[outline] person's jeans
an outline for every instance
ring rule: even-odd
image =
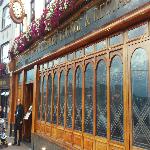
[[[21,140],[22,140],[22,125],[19,125],[15,124],[14,127],[14,143],[17,143],[17,130],[19,130],[19,137],[18,141],[19,145]]]

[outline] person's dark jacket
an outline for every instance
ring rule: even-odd
[[[23,105],[19,104],[21,105],[17,105],[15,113],[15,124],[19,126],[22,125],[24,114],[24,112]]]
[[[3,111],[0,111],[0,118],[3,118],[4,116]]]

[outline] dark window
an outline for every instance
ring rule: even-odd
[[[85,124],[84,128],[85,127],[84,131],[88,133],[91,133],[92,135],[93,131],[93,68],[91,64],[88,64],[86,68],[85,77],[85,116],[84,120]]]
[[[96,109],[97,107],[96,117],[97,127],[96,134],[99,136],[106,137],[107,135],[107,76],[106,65],[104,61],[100,61],[98,64],[97,69],[97,74],[96,89],[96,93],[97,105]]]
[[[9,11],[9,7],[7,5],[3,10],[2,23],[2,28],[4,28],[11,24],[11,21]]]
[[[63,71],[61,72],[60,81],[60,98],[59,113],[59,125],[62,125],[63,127],[64,123],[64,109],[65,95],[65,76]]]
[[[43,80],[43,91],[42,95],[43,93],[42,98],[42,121],[45,121],[46,105],[46,78],[44,75]]]
[[[34,19],[35,21],[35,0],[31,0],[31,23]]]
[[[149,79],[148,68],[148,57],[145,50],[140,48],[134,52],[134,53],[132,57],[131,64],[131,70],[132,88],[132,108],[133,134],[133,145],[136,146],[146,149],[150,149],[150,107],[149,88],[149,82],[148,77]]]
[[[76,72],[76,94],[75,98],[76,96],[75,101],[75,128],[76,130],[80,130],[81,132],[82,128],[82,71],[80,67],[79,66]]]
[[[57,107],[58,93],[58,78],[57,73],[55,73],[54,78],[54,104],[53,102],[54,105],[53,110],[54,108],[53,113],[53,123],[56,124],[57,122]]]
[[[123,112],[123,67],[122,62],[119,56],[115,56],[112,61],[110,71],[110,105],[111,123],[111,139],[117,141],[123,142],[124,140],[124,131]]]
[[[68,79],[67,86],[68,84],[67,89],[68,89],[67,92],[67,126],[68,128],[72,128],[72,109],[73,95],[73,91],[72,86],[73,76],[71,68],[68,73]]]
[[[50,74],[48,77],[48,97],[47,110],[47,122],[51,122],[51,106],[52,92],[52,78]]]
[[[45,0],[45,7],[46,9],[51,0]]]

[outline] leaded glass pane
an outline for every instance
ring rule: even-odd
[[[76,72],[76,95],[75,104],[76,102],[75,107],[75,128],[76,130],[80,130],[81,132],[82,128],[82,71],[80,67],[79,67]]]
[[[114,45],[123,43],[123,35],[121,34],[114,36],[110,38],[110,44],[111,46]]]
[[[85,48],[85,54],[89,54],[93,52],[94,50],[94,45],[92,45]]]
[[[56,124],[57,122],[57,107],[58,93],[58,78],[57,73],[55,73],[54,80],[54,101],[53,106],[54,104],[53,109],[54,109],[53,112],[53,123]]]
[[[34,69],[30,69],[32,70],[28,70],[27,73],[26,82],[27,84],[33,82],[34,80]]]
[[[100,42],[95,44],[96,50],[97,51],[99,51],[105,49],[107,46],[107,41],[105,39],[104,41],[100,41]]]
[[[148,87],[149,82],[148,79],[148,58],[144,49],[138,48],[134,53],[131,62],[131,67],[132,77],[131,75],[132,81],[132,108],[133,134],[133,145],[139,147],[146,149],[150,149],[150,101]]]
[[[65,76],[63,71],[61,72],[60,81],[60,99],[59,114],[59,125],[62,125],[63,127],[64,123],[64,109],[65,95]]]
[[[23,80],[23,76],[22,72],[18,74],[18,80],[19,86],[21,84]]]
[[[97,127],[96,134],[99,136],[106,137],[107,135],[107,80],[106,80],[107,78],[106,65],[104,61],[100,61],[98,64],[97,69],[97,73],[96,90],[96,94],[97,102],[96,106],[97,110],[96,117],[97,122],[96,125],[97,123]]]
[[[86,69],[85,76],[85,116],[84,120],[85,124],[84,128],[85,127],[84,131],[88,133],[91,133],[92,135],[93,131],[93,68],[91,64],[88,64]]]
[[[51,122],[51,105],[52,91],[52,79],[51,75],[49,75],[48,80],[48,97],[47,110],[47,122]]]
[[[39,83],[39,90],[38,103],[38,120],[40,120],[40,116],[41,108],[41,102],[42,88],[42,78],[40,76]]]
[[[82,49],[77,51],[76,52],[76,58],[80,58],[81,57],[84,55],[84,51]]]
[[[68,89],[67,96],[67,126],[68,128],[72,128],[72,108],[73,94],[72,84],[73,78],[72,70],[70,69],[68,73],[68,82],[67,86],[68,84],[67,89]]]
[[[133,39],[138,37],[146,33],[147,31],[147,24],[140,26],[129,31],[128,33],[128,37],[129,39]]]
[[[46,78],[44,75],[43,80],[43,87],[42,100],[42,121],[45,121],[45,117],[46,107]]]
[[[119,56],[115,56],[112,61],[112,62],[110,70],[110,102],[111,106],[110,110],[111,118],[111,139],[117,141],[123,142],[124,140],[124,130],[123,111],[123,66],[121,60]]]

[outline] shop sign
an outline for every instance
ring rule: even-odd
[[[141,4],[141,0],[106,0],[104,1],[99,1],[99,3],[80,15],[79,17],[74,19],[70,24],[63,29],[58,29],[46,42],[45,46],[44,48],[43,46],[41,51],[41,46],[36,47],[36,49],[34,50],[29,51],[29,53],[21,56],[17,61],[16,66],[17,69],[42,57],[57,50],[65,45],[66,45],[86,35],[95,30],[99,29],[106,24],[136,9],[150,1],[150,0],[143,0]]]

